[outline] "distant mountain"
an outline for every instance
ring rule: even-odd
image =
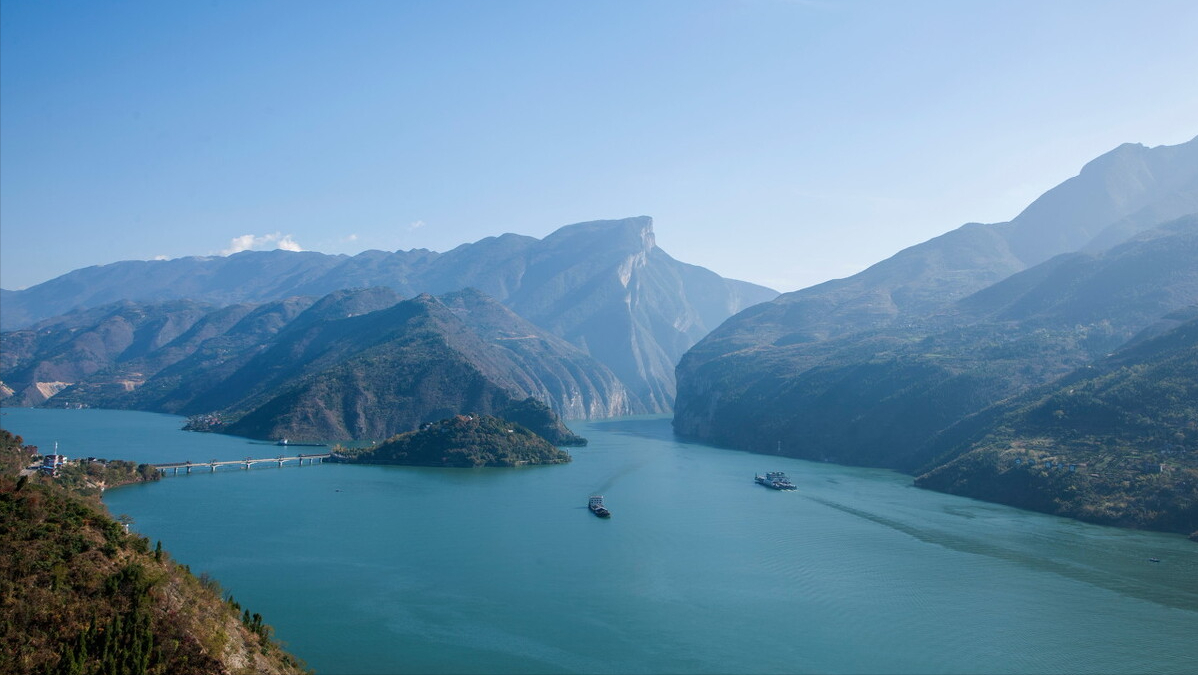
[[[1198,540],[1198,368],[1198,309],[1197,305],[1169,317],[1126,348],[1071,373],[1050,386],[1035,389],[958,424],[938,441],[940,455],[935,467],[915,480],[918,486],[1106,524],[1135,526],[1190,534]]]
[[[706,338],[688,357],[694,362],[748,347],[805,343],[903,323],[933,315],[954,302],[1014,274],[1060,254],[1080,251],[1097,252],[1118,244],[1134,234],[1198,211],[1198,138],[1180,145],[1149,148],[1128,143],[1087,164],[1079,175],[1046,192],[1011,222],[987,225],[972,223],[905,250],[853,276],[789,293],[740,313]]]
[[[7,362],[0,374],[21,404],[40,403],[48,384],[37,376],[73,376],[75,380],[55,381],[54,405],[82,405],[162,411],[190,415],[215,415],[224,431],[259,438],[319,439],[382,438],[415,428],[421,423],[465,412],[522,414],[557,442],[573,442],[568,430],[556,429],[526,398],[535,398],[566,418],[601,417],[645,412],[645,408],[607,368],[565,341],[537,327],[479,291],[468,289],[436,298],[426,294],[404,301],[392,289],[341,290],[320,299],[296,298],[254,306],[242,305],[205,310],[194,303],[117,304],[103,310],[84,310],[35,328],[1,335]],[[94,357],[87,369],[65,370],[58,364],[97,342],[105,347],[86,352]],[[161,326],[174,327],[168,336]]]
[[[409,298],[422,292],[443,294],[472,286],[497,299],[523,317],[576,345],[609,367],[650,412],[670,411],[675,396],[674,364],[689,347],[732,314],[778,295],[770,289],[721,277],[705,269],[677,262],[656,246],[650,218],[640,217],[614,221],[597,221],[567,226],[540,240],[512,234],[488,238],[441,253],[420,250],[389,252],[369,251],[353,256],[278,251],[238,253],[227,257],[195,257],[164,261],[131,261],[81,269],[22,291],[4,291],[0,317],[4,330],[23,328],[51,317],[121,301],[158,302],[183,299],[220,306],[275,301],[294,296],[321,296],[344,288],[387,287]]]
[[[932,439],[950,426],[1000,400],[1059,377],[1115,349],[1165,314],[1198,301],[1198,225],[1193,215],[1165,224],[1158,219],[1198,212],[1198,139],[1179,146],[1155,148],[1125,145],[1087,165],[1079,176],[1048,192],[1009,224],[972,224],[906,250],[854,276],[786,294],[734,316],[688,351],[679,364],[674,430],[683,436],[749,450],[916,471],[933,459]],[[1126,243],[1109,244],[1126,233]]]

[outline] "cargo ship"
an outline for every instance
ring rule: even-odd
[[[770,488],[778,490],[793,490],[797,489],[784,472],[768,472],[764,475],[755,475],[755,482]]]
[[[603,496],[599,495],[590,496],[589,503],[589,508],[592,513],[601,518],[609,518],[611,515],[609,511],[605,507],[603,503]]]

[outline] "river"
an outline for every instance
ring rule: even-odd
[[[904,474],[744,453],[676,441],[666,417],[646,417],[571,424],[591,445],[572,449],[572,464],[512,469],[444,469],[324,464],[199,472],[108,491],[108,509],[134,517],[133,529],[164,545],[176,560],[215,577],[245,608],[262,614],[290,650],[323,673],[1198,673],[1198,546],[1182,537],[1101,527],[914,488]],[[230,437],[181,432],[181,417],[123,411],[5,409],[2,426],[47,450],[57,441],[62,454],[154,462],[276,456],[280,448]],[[799,489],[779,493],[753,484],[753,474],[785,470]],[[603,494],[614,516],[601,521],[585,509],[589,494]]]

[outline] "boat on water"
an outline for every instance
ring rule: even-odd
[[[755,475],[755,482],[775,490],[793,490],[797,489],[784,472],[768,472],[763,475]]]
[[[590,497],[588,506],[591,512],[601,518],[609,518],[611,515],[609,510],[605,508],[603,501],[603,496],[599,495],[594,495]]]

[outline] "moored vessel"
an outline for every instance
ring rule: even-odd
[[[784,472],[774,471],[776,472],[768,472],[763,475],[755,475],[755,482],[770,488],[778,490],[793,490],[797,489]]]
[[[589,508],[592,513],[601,518],[609,518],[611,515],[609,510],[605,508],[603,501],[603,496],[599,495],[592,495],[589,500]]]

